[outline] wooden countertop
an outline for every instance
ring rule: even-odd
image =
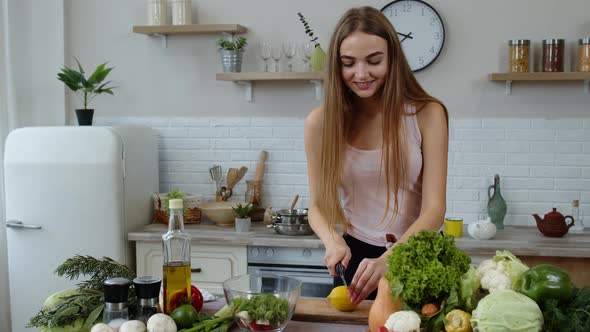
[[[535,227],[515,226],[507,226],[504,230],[500,230],[492,240],[477,240],[470,238],[465,228],[464,236],[456,239],[456,245],[470,255],[494,255],[496,250],[508,250],[516,255],[521,256],[567,257],[578,258],[590,258],[590,233],[587,229],[584,234],[567,234],[561,238],[549,238],[540,233]],[[284,247],[323,248],[323,245],[317,236],[313,235],[305,236],[286,236],[277,234],[273,229],[268,229],[260,221],[252,224],[251,231],[246,233],[237,233],[233,227],[222,227],[211,224],[186,225],[185,229],[191,234],[194,242],[213,244],[248,245]],[[166,226],[159,224],[147,225],[144,229],[128,234],[128,239],[131,241],[160,242],[162,234],[166,232]]]

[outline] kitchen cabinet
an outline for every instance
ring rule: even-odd
[[[489,79],[492,81],[506,81],[506,94],[511,94],[512,90],[512,82],[517,81],[555,82],[564,81],[584,81],[584,90],[586,94],[590,94],[590,72],[531,72],[527,73],[494,73],[490,74]]]
[[[211,244],[199,244],[191,243],[191,279],[192,283],[215,294],[223,294],[222,282],[225,280],[235,276],[247,273],[247,250],[246,246],[225,244],[221,245]],[[157,242],[137,242],[136,251],[137,275],[154,275],[162,277],[163,252],[161,243]]]
[[[240,72],[238,73],[220,73],[216,74],[216,79],[219,81],[233,81],[238,84],[243,85],[245,89],[245,93],[244,97],[246,101],[251,102],[252,100],[252,82],[257,81],[308,81],[314,84],[315,90],[315,97],[318,101],[322,99],[323,80],[324,74],[323,72]]]

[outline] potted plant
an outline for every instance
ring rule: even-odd
[[[244,50],[247,45],[247,39],[243,37],[240,37],[233,41],[220,38],[217,42],[221,58],[223,72],[241,72],[241,68],[243,55]]]
[[[75,58],[79,70],[77,70],[64,66],[58,74],[57,78],[61,81],[73,91],[82,99],[83,107],[82,109],[76,109],[76,113],[79,125],[92,125],[92,121],[94,109],[89,109],[88,105],[94,97],[103,93],[113,94],[112,89],[115,87],[108,86],[112,81],[103,82],[113,68],[107,68],[105,63],[99,65],[89,77],[85,77],[85,73],[84,70],[77,59]]]
[[[318,37],[314,35],[314,32],[303,15],[299,11],[298,13],[299,19],[304,26],[305,32],[310,38],[310,42],[314,44],[314,48],[312,52],[310,61],[311,63],[311,67],[313,71],[322,71],[324,67],[324,60],[326,55],[319,42],[317,41]]]
[[[251,218],[248,216],[252,209],[252,204],[248,203],[244,205],[242,203],[238,203],[238,204],[232,207],[232,208],[236,214],[235,222],[236,232],[248,232],[251,224]]]

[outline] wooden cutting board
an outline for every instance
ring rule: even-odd
[[[320,322],[343,323],[347,324],[366,325],[368,324],[368,319],[369,311],[373,301],[366,300],[360,303],[354,311],[346,312],[339,311],[333,308],[326,298],[304,298],[299,298],[292,320],[299,321]]]

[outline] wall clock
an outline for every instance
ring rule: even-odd
[[[421,0],[397,0],[386,5],[381,10],[390,21],[397,32],[405,55],[412,70],[415,72],[419,71],[427,67],[434,62],[441,52],[445,41],[445,31],[442,19],[433,7]]]

